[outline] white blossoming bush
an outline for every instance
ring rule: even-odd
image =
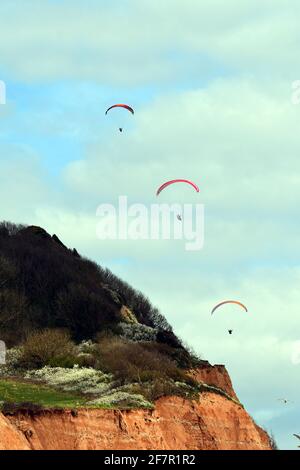
[[[118,326],[121,336],[126,339],[136,342],[141,341],[155,341],[156,339],[157,331],[158,330],[142,324],[129,323],[121,322]]]
[[[0,365],[0,376],[4,377],[13,376],[19,375],[21,372],[19,368],[17,367],[18,365],[19,360],[22,354],[22,348],[12,348],[6,351],[6,363],[2,365]]]
[[[93,353],[94,350],[96,345],[90,340],[85,340],[76,346],[76,347],[79,354],[89,354]]]
[[[101,406],[111,408],[109,407],[116,408],[114,407],[129,408],[153,408],[153,404],[146,400],[142,395],[138,394],[131,394],[127,392],[121,391],[116,391],[112,393],[105,395],[100,398],[94,399],[87,403],[90,405]]]
[[[112,376],[109,374],[105,374],[97,370],[89,368],[80,368],[75,365],[72,369],[58,368],[60,367],[52,368],[47,366],[41,369],[27,372],[25,378],[44,382],[51,386],[59,388],[65,391],[70,391],[88,394],[100,395],[108,392],[111,387]]]
[[[96,367],[95,367],[97,362],[96,360],[95,353],[97,349],[97,345],[90,340],[85,340],[76,346],[77,360],[78,364],[83,368],[98,368]]]
[[[10,375],[9,370],[8,371],[6,365],[0,364],[0,377],[4,377]]]
[[[19,348],[15,347],[17,348],[12,348],[8,350],[7,349],[6,360],[6,364],[10,367],[16,367],[22,354],[22,349],[20,346]]]
[[[100,371],[89,368],[80,368],[74,365],[73,369],[59,368],[52,368],[48,366],[41,369],[28,371],[25,376],[25,378],[45,383],[53,387],[61,389],[65,391],[94,395],[95,397],[86,404],[90,406],[109,408],[151,408],[154,406],[140,394],[130,393],[130,385],[117,388],[113,388],[114,384],[112,375],[103,373]]]

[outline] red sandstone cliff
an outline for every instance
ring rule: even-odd
[[[30,450],[29,444],[24,434],[15,426],[11,424],[9,420],[0,413],[0,450]]]
[[[158,400],[154,410],[131,410],[127,411],[105,410],[79,410],[76,417],[70,410],[62,411],[45,411],[34,417],[22,414],[4,418],[0,413],[0,449],[10,449],[77,450],[94,450],[98,449],[125,450],[137,449],[152,450],[170,450],[174,449],[195,450],[217,450],[221,449],[252,450],[270,450],[270,443],[267,434],[257,426],[241,405],[221,395],[211,392],[200,393],[199,400],[188,400],[177,397],[165,397]],[[206,366],[190,373],[198,380],[224,389],[226,393],[236,399],[229,376],[224,366]]]
[[[230,377],[224,365],[217,365],[211,366],[208,362],[207,365],[198,368],[190,371],[190,375],[198,382],[202,382],[208,385],[214,386],[223,390],[231,397],[238,401],[238,399],[234,391]]]

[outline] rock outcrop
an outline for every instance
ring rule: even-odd
[[[190,400],[178,397],[164,397],[156,401],[155,410],[146,410],[138,409],[122,411],[116,410],[97,410],[79,409],[75,413],[71,410],[59,411],[43,411],[35,416],[24,413],[4,417],[0,415],[0,449],[30,448],[36,450],[131,450],[135,449],[148,450],[230,450],[271,450],[268,434],[257,426],[242,406],[238,403],[228,374],[224,366],[207,366],[191,371],[191,375],[198,380],[216,387],[223,388],[227,396],[209,391],[200,393],[198,400]]]
[[[208,385],[214,386],[223,390],[231,397],[238,401],[238,399],[234,391],[230,377],[224,365],[215,365],[213,366],[208,363],[196,369],[190,371],[190,375],[198,382],[202,382]]]

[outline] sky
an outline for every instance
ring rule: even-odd
[[[299,43],[299,1],[217,0],[117,0],[110,2],[99,0],[2,0],[0,4],[0,79],[6,83],[6,105],[0,105],[0,219],[41,226],[84,255],[107,267],[147,295],[172,324],[174,331],[200,355],[211,362],[226,365],[239,398],[257,422],[274,435],[280,449],[295,449],[297,444],[291,434],[300,432],[300,362],[291,359],[300,338],[299,305],[300,299],[299,222],[300,174],[300,106],[293,97],[293,83],[300,78]],[[98,206],[103,203],[117,204],[118,195],[126,195],[130,203],[156,203],[155,189],[163,182],[175,178],[192,179],[200,187],[199,195],[181,184],[162,194],[161,202],[201,203],[204,208],[204,245],[200,251],[186,251],[181,240],[99,240],[96,235]],[[248,314],[236,307],[227,306],[210,316],[212,306],[226,298],[238,298],[248,306]],[[105,111],[112,103],[128,103],[136,109],[134,116],[119,108],[105,117]],[[278,398],[291,400],[285,406]],[[228,335],[227,328],[233,328],[233,335]]]

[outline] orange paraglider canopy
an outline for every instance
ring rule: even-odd
[[[248,312],[247,307],[242,303],[238,301],[234,300],[227,300],[219,303],[214,307],[211,313],[212,314],[213,314],[215,310],[219,308],[221,306],[225,304],[231,303],[232,304],[236,304],[243,308],[246,312]]]

